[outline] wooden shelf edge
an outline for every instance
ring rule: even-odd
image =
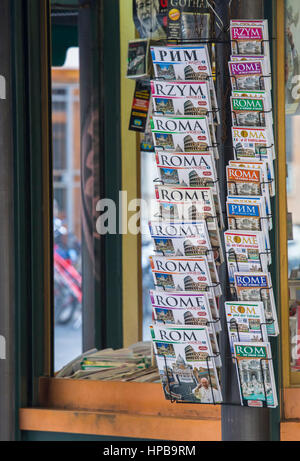
[[[206,419],[216,420],[221,418],[221,411],[219,405],[173,404],[165,399],[161,385],[158,383],[143,383],[108,381],[96,381],[49,378],[41,378],[39,382],[39,404],[41,407],[58,409],[73,410],[125,412],[134,415],[163,416],[169,417],[194,418],[199,420]]]
[[[24,431],[32,431],[55,432],[109,436],[129,438],[162,440],[185,441],[221,441],[221,424],[220,420],[201,420],[195,419],[129,414],[113,412],[93,411],[79,411],[33,408],[22,408],[19,413],[20,425],[20,429]]]

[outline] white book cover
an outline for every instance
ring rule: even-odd
[[[277,336],[279,333],[279,329],[276,309],[271,277],[269,272],[262,273],[260,272],[255,273],[247,272],[236,272],[234,275],[234,284],[238,301],[262,301],[264,305],[265,315],[267,326],[267,331],[269,336]]]
[[[205,404],[214,404],[222,401],[222,395],[217,371],[214,360],[209,358],[211,354],[210,342],[208,333],[206,328],[200,328],[196,333],[194,328],[192,332],[176,329],[168,331],[165,336],[169,340],[162,340],[156,337],[152,327],[151,331],[157,363],[166,399],[170,400],[172,399],[189,402],[195,402]],[[179,339],[187,339],[191,337],[191,341],[184,342]]]
[[[213,127],[209,125],[207,117],[165,116],[153,115],[151,122],[151,127],[154,145],[157,148],[162,148],[163,150],[183,152],[198,152],[210,150],[213,150],[215,157],[218,158],[218,150],[215,144],[215,131]]]
[[[269,78],[270,86],[272,86],[271,69],[270,58],[269,56],[259,55],[237,55],[233,54],[229,57],[231,62],[238,61],[250,61],[257,60],[262,61],[264,68],[266,71],[266,77],[268,77]]]
[[[267,70],[265,66],[264,61],[256,59],[250,59],[246,61],[238,61],[236,60],[228,62],[231,85],[233,90],[262,90],[271,91],[271,79],[268,74]]]
[[[261,196],[265,197],[266,211],[267,216],[272,214],[270,196],[270,192],[267,175],[266,165],[262,162],[247,162],[230,161],[226,168],[227,186],[228,194],[232,196],[234,195],[255,196]],[[269,224],[270,224],[269,229],[272,230],[272,223],[270,219]]]
[[[266,327],[266,323],[264,311],[264,307],[262,302],[254,302],[250,303],[240,302],[225,302],[225,307],[227,324],[229,339],[231,347],[231,351],[233,354],[233,345],[237,342],[268,342],[268,336]]]
[[[191,292],[207,292],[212,314],[214,319],[218,318],[218,312],[216,300],[217,293],[220,291],[220,287],[212,282],[209,269],[207,258],[206,256],[199,258],[150,256],[150,264],[156,289],[172,292]]]
[[[275,408],[278,406],[278,402],[271,351],[270,342],[238,342],[234,344],[234,355],[236,363],[236,367],[240,390],[241,403],[243,406],[256,407],[266,407]]]
[[[208,49],[206,44],[195,46],[169,46],[165,47],[155,46],[151,46],[151,52],[155,78],[166,80],[193,81],[201,81],[208,80],[211,96],[212,108],[217,111],[218,107],[217,102],[211,64]],[[218,123],[220,123],[219,113],[216,112],[218,119]]]
[[[272,218],[267,217],[264,197],[233,196],[228,196],[226,204],[227,208],[228,225],[230,230],[243,230],[262,231],[264,234],[267,249],[270,249],[269,230],[269,225],[268,221]]]
[[[211,276],[213,283],[219,283],[219,277],[215,260],[216,253],[212,248],[207,228],[205,221],[201,221],[198,225],[199,234],[195,235],[189,235],[188,237],[170,236],[165,236],[170,229],[168,224],[156,222],[149,223],[150,234],[154,244],[154,251],[158,254],[165,256],[181,256],[196,257],[205,255],[207,258]],[[177,227],[176,232],[185,231],[190,234],[191,226],[183,224],[173,226]]]
[[[220,240],[214,231],[209,231],[206,221],[202,220],[196,221],[186,221],[184,222],[168,221],[153,219],[150,223],[151,228],[150,232],[152,237],[167,238],[179,238],[185,240],[190,238],[194,239],[200,236],[201,246],[204,248],[209,260],[209,253],[212,253],[214,259],[217,265],[221,264],[224,261],[222,248]]]
[[[268,22],[267,20],[230,20],[230,33],[232,54],[245,55],[264,55],[270,57]]]
[[[169,311],[169,318],[172,314],[179,321],[175,324],[174,322],[168,323],[162,321],[154,322],[152,327],[157,338],[167,339],[162,335],[166,334],[164,330],[176,330],[177,328],[186,330],[187,331],[191,329],[206,328],[209,336],[210,342],[210,347],[211,355],[214,356],[214,360],[216,367],[221,367],[222,363],[221,359],[215,330],[211,327],[208,318],[205,323],[199,324],[201,323],[192,323],[192,315],[191,311],[187,311],[183,312],[183,309],[177,310]],[[184,319],[189,315],[189,323],[185,324]],[[186,340],[182,339],[184,343]],[[154,314],[154,308],[153,311]]]
[[[268,128],[254,127],[247,126],[241,127],[234,125],[232,128],[232,136],[235,155],[237,158],[241,157],[253,157],[259,160],[264,159],[266,160],[274,178],[274,171],[272,161],[276,158],[275,153],[274,145],[273,130],[269,130]]]
[[[224,234],[226,254],[227,264],[230,284],[234,282],[234,272],[264,272],[268,271],[268,266],[269,262],[268,255],[269,252],[266,251],[265,240],[262,232],[242,231],[231,231],[227,230]]]
[[[154,109],[154,113],[158,114],[167,115],[203,116],[207,116],[210,124],[214,123],[216,120],[215,114],[212,110],[211,97],[208,81],[196,82],[188,82],[156,80],[151,80],[151,91],[153,99]]]
[[[270,91],[251,91],[236,90],[232,91],[232,96],[235,97],[239,98],[262,99],[264,102],[265,109],[269,114],[271,121],[272,125],[273,123],[272,101],[272,100]]]
[[[220,228],[224,228],[223,218],[220,206],[219,195],[217,196],[210,187],[197,187],[192,188],[176,186],[158,185],[155,188],[155,197],[157,200],[160,208],[162,204],[168,205],[160,210],[162,217],[168,219],[179,219],[181,220],[196,221],[205,219],[209,229],[211,223],[216,219],[220,226]]]
[[[232,122],[234,126],[247,127],[245,126],[262,127],[268,128],[271,131],[273,127],[272,113],[266,104],[266,100],[261,98],[257,98],[237,97],[231,96],[231,102]]]

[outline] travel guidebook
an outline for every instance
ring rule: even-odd
[[[211,245],[207,227],[205,221],[200,221],[197,225],[192,227],[184,223],[171,226],[176,233],[184,233],[189,235],[188,237],[176,236],[166,236],[170,228],[169,223],[161,223],[157,222],[149,223],[150,233],[154,243],[155,252],[164,256],[202,256],[206,254],[213,284],[219,281],[215,260],[215,253]],[[197,228],[198,234],[191,235],[191,230]]]
[[[195,46],[169,46],[165,47],[155,46],[151,46],[151,52],[154,70],[154,74],[156,78],[167,80],[192,81],[201,81],[208,80],[211,96],[212,107],[216,112],[219,124],[220,122],[220,117],[218,111],[217,113],[218,107],[216,96],[210,59],[207,44]]]
[[[266,249],[264,236],[262,232],[240,231],[231,231],[229,230],[224,233],[226,254],[227,264],[230,284],[234,282],[234,272],[268,272],[269,258]]]
[[[263,231],[266,243],[266,248],[270,250],[269,229],[269,219],[266,214],[265,197],[259,197],[229,196],[228,195],[226,204],[227,208],[228,225],[230,230],[240,230],[244,231],[248,230],[257,231]]]
[[[249,169],[254,171],[259,172],[260,179],[262,180],[259,186],[259,195],[263,195],[266,200],[266,204],[267,214],[271,214],[271,209],[270,196],[273,196],[273,190],[272,183],[273,181],[268,179],[267,165],[265,160],[259,161],[255,161],[255,159],[246,159],[242,160],[229,160],[229,167],[236,169]],[[237,170],[236,174],[241,177],[242,181],[244,174],[239,174]],[[246,193],[243,195],[252,195],[247,193]]]
[[[222,397],[217,370],[212,354],[211,346],[207,328],[201,328],[189,330],[185,329],[175,329],[165,330],[157,337],[152,327],[151,332],[155,355],[165,396],[167,400],[173,399],[188,402],[195,402],[205,404],[213,404],[222,402]]]
[[[158,289],[171,292],[180,292],[189,291],[198,292],[206,292],[209,300],[211,311],[214,319],[218,318],[218,313],[216,300],[216,296],[219,296],[221,292],[219,285],[213,283],[211,279],[207,258],[205,255],[201,258],[150,256],[150,264],[152,271],[155,286]]]
[[[216,158],[218,158],[218,150],[215,144],[215,133],[213,128],[209,126],[208,119],[206,116],[202,117],[195,117],[179,116],[169,117],[154,115],[151,120],[151,127],[155,148],[161,148],[165,150],[183,152],[197,152],[210,150],[212,149]]]
[[[152,238],[169,239],[179,238],[185,241],[191,238],[194,239],[197,237],[201,243],[196,244],[206,250],[201,254],[206,254],[210,262],[210,252],[213,256],[213,258],[218,265],[224,261],[220,238],[218,240],[219,234],[218,234],[208,230],[207,224],[205,220],[179,222],[171,221],[160,221],[156,219],[150,222],[151,227],[150,231]]]
[[[271,79],[267,74],[267,70],[262,60],[256,60],[250,59],[246,61],[239,61],[235,60],[228,63],[231,82],[232,88],[234,90],[271,90]]]
[[[278,336],[279,331],[275,301],[270,273],[268,272],[261,273],[261,272],[254,273],[246,272],[238,272],[234,274],[234,284],[238,301],[262,301],[264,305],[265,315],[267,326],[267,331],[269,336]]]
[[[232,54],[245,55],[263,55],[268,57],[270,56],[269,45],[269,41],[268,20],[230,20],[230,33]]]
[[[221,367],[222,365],[216,334],[215,330],[209,326],[214,323],[208,324],[207,318],[205,323],[200,324],[192,323],[192,319],[190,318],[190,323],[186,324],[184,323],[170,323],[159,321],[161,322],[155,322],[152,327],[155,333],[155,337],[160,337],[165,334],[165,330],[169,331],[172,329],[183,328],[187,330],[190,329],[196,329],[200,327],[206,327],[209,335],[211,351],[213,356],[215,356],[214,360],[216,367]],[[186,317],[189,315],[191,318],[191,311],[186,311],[181,314],[181,319],[178,315],[178,320],[182,320],[183,316]],[[174,311],[174,315],[179,314],[179,312]],[[213,320],[210,321],[213,322]]]
[[[154,114],[171,115],[202,116],[207,116],[210,124],[214,123],[214,114],[212,111],[211,99],[209,85],[207,81],[199,82],[185,82],[175,81],[151,80],[151,91],[153,99],[154,109]]]
[[[233,125],[245,127],[245,126],[264,127],[269,128],[267,129],[272,130],[272,118],[269,111],[270,110],[266,104],[266,100],[259,98],[245,98],[235,97],[231,96],[231,103],[232,121]]]
[[[255,61],[259,61],[261,62],[266,73],[263,77],[268,78],[264,81],[266,82],[266,86],[272,87],[272,77],[270,64],[270,60],[269,56],[261,55],[240,55],[232,54],[230,57],[230,62],[251,61],[251,62]]]
[[[194,187],[194,188],[175,186],[159,185],[155,187],[155,196],[159,204],[166,203],[171,204],[176,207],[178,219],[182,216],[184,221],[185,219],[192,220],[207,220],[207,225],[212,218],[217,217],[221,229],[224,227],[223,217],[221,212],[220,195],[214,187]],[[194,217],[194,208],[196,210],[196,214]]]
[[[254,302],[250,303],[242,302],[225,302],[226,317],[229,339],[232,353],[234,352],[233,347],[234,343],[239,342],[268,342],[268,336],[266,327],[266,323],[264,311],[264,306],[262,302]]]
[[[128,46],[128,54],[127,75],[126,73],[127,78],[137,79],[141,78],[145,78],[149,74],[148,63],[148,52],[149,44],[148,40],[138,39],[140,40],[129,41]]]
[[[265,407],[276,408],[278,404],[277,394],[274,373],[270,342],[238,342],[234,344],[234,355],[235,359],[240,391],[241,403],[243,406],[256,407]]]

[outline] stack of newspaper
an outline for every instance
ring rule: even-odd
[[[149,225],[155,253],[150,259],[155,289],[149,292],[153,308],[153,326],[151,330],[156,358],[166,399],[214,404],[223,401],[218,375],[221,364],[218,342],[218,334],[221,329],[219,317],[219,298],[222,294],[219,278],[218,268],[224,260],[219,231],[224,227],[216,165],[219,155],[216,142],[215,127],[220,121],[209,51],[207,45],[185,46],[151,46],[151,52],[155,77],[151,82],[153,109],[151,124],[159,184],[154,187],[157,209]]]
[[[151,353],[151,342],[141,342],[126,348],[115,350],[110,348],[99,351],[95,349],[86,352],[75,359],[64,367],[56,374],[55,378],[83,379],[109,381],[124,381],[147,382],[154,382],[159,380],[159,374],[156,366],[152,366]]]
[[[232,20],[230,28],[232,52],[229,67],[232,88],[231,105],[233,127],[232,132],[235,160],[230,162],[226,168],[227,188],[227,205],[228,229],[225,233],[225,249],[231,290],[237,301],[229,301],[225,303],[228,332],[233,356],[236,363],[242,405],[258,407],[262,406],[273,407],[278,406],[272,360],[272,354],[268,336],[278,336],[279,331],[275,301],[269,267],[272,261],[271,256],[269,232],[272,228],[272,214],[271,199],[275,194],[275,182],[273,162],[275,158],[271,89],[272,85],[269,47],[268,22],[264,20]]]

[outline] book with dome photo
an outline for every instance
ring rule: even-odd
[[[206,327],[199,328],[161,327],[151,327],[151,333],[155,355],[166,400],[174,400],[206,404],[213,404],[222,402],[222,397],[218,374],[215,362],[208,331]]]
[[[154,284],[157,290],[162,290],[168,292],[206,292],[208,297],[212,314],[214,319],[219,318],[217,304],[217,297],[221,295],[222,291],[219,283],[213,283],[211,277],[207,257],[178,257],[150,256],[150,264],[153,276]]]
[[[236,342],[233,347],[240,392],[241,403],[243,406],[256,407],[265,407],[276,408],[278,405],[278,401],[275,380],[270,342]]]

